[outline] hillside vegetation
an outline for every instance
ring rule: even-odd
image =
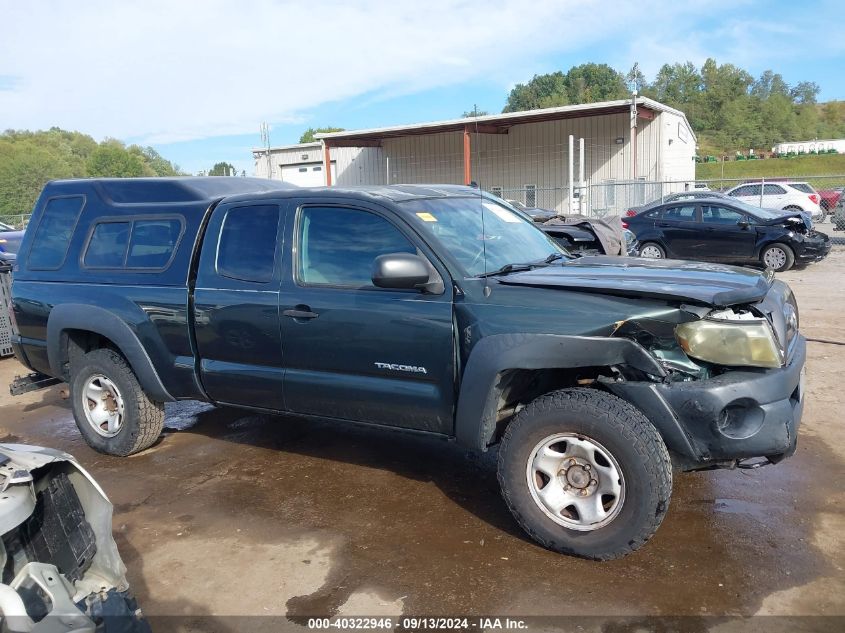
[[[845,154],[840,154],[819,156],[805,156],[786,159],[773,159],[742,161],[730,161],[723,163],[701,163],[696,165],[696,178],[700,180],[772,177],[798,177],[832,175],[842,176],[845,180]]]
[[[630,97],[630,86],[635,86],[639,93],[685,112],[697,136],[701,155],[747,153],[749,149],[768,152],[775,143],[786,141],[839,138],[845,138],[845,102],[816,103],[821,88],[813,82],[803,81],[790,85],[779,74],[767,69],[756,79],[747,71],[732,64],[720,64],[709,58],[700,68],[691,62],[668,64],[661,67],[652,81],[647,80],[636,64],[626,75],[605,64],[582,64],[567,71],[536,75],[527,83],[515,85],[508,96],[504,112],[626,98]]]
[[[81,177],[117,177],[170,176],[181,175],[180,168],[162,157],[152,147],[128,146],[116,139],[107,139],[98,143],[90,136],[57,128],[35,132],[8,130],[0,135],[0,218],[16,216],[30,212],[39,193],[47,181],[54,179]]]

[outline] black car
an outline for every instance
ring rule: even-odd
[[[730,201],[720,198],[666,203],[624,220],[628,228],[635,233],[640,243],[640,257],[688,259],[736,264],[759,263],[778,272],[787,270],[797,263],[807,263],[823,259],[831,249],[828,235],[813,230],[811,221],[799,212],[790,214],[758,208],[738,201]]]
[[[655,208],[661,205],[673,202],[706,199],[713,199],[717,198],[730,201],[734,199],[717,191],[698,189],[673,193],[639,206],[633,206],[626,211],[625,215],[631,217]]]

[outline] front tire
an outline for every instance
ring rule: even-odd
[[[75,422],[88,445],[99,452],[119,456],[127,456],[150,447],[158,438],[164,426],[164,404],[150,398],[144,391],[126,360],[118,353],[110,349],[98,349],[87,353],[72,362],[71,369],[70,391]]]
[[[761,261],[763,265],[774,270],[776,272],[783,272],[789,270],[794,265],[795,259],[794,254],[791,248],[784,244],[776,243],[778,244],[772,244],[765,248],[761,253]]]
[[[658,528],[668,508],[672,485],[671,461],[667,449],[658,432],[641,411],[618,397],[598,390],[581,388],[560,390],[539,397],[518,413],[506,430],[499,452],[498,477],[504,499],[516,520],[531,538],[550,550],[595,560],[608,560],[625,556],[645,544]]]

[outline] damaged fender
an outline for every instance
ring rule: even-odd
[[[500,372],[511,369],[550,369],[624,365],[661,378],[666,376],[665,370],[647,351],[633,341],[623,338],[589,337],[547,334],[500,334],[485,337],[474,346],[464,371],[457,406],[455,435],[459,444],[469,449],[485,451],[494,438],[498,406],[501,390],[498,385]]]

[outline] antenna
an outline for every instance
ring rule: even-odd
[[[471,184],[475,184],[478,189],[479,200],[481,216],[481,234],[484,280],[484,296],[489,298],[491,291],[489,277],[487,276],[488,268],[486,245],[485,208],[483,196],[483,191],[481,185],[471,179]],[[475,141],[477,143],[480,136],[478,132],[478,121],[476,117],[473,123],[475,128]],[[475,152],[470,153],[475,154],[477,159],[479,151],[476,146]],[[477,105],[474,105],[474,112],[477,116]],[[468,136],[469,132],[465,127],[465,132]],[[479,162],[476,160],[476,166]]]
[[[267,163],[267,178],[272,180],[272,164],[270,148],[270,132],[268,124],[266,122],[262,122],[260,126],[261,141],[266,153]]]

